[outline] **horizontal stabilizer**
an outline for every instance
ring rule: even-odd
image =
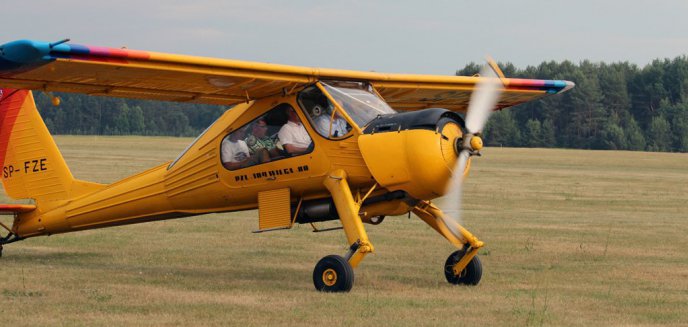
[[[0,204],[0,215],[11,215],[21,213],[25,213],[30,212],[36,209],[35,205],[13,204]]]

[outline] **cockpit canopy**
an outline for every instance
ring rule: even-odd
[[[362,128],[369,122],[380,115],[397,113],[388,104],[377,95],[370,84],[362,82],[340,81],[325,81],[321,83],[330,96],[340,105],[357,125]]]

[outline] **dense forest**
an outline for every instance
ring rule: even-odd
[[[577,84],[574,89],[561,95],[548,97],[495,113],[484,131],[486,143],[491,146],[550,147],[688,152],[688,58],[684,56],[673,59],[656,60],[642,68],[626,62],[609,64],[584,61],[578,64],[570,62],[547,62],[520,70],[510,63],[500,65],[507,77],[571,80]],[[96,97],[74,94],[59,94],[63,104],[54,108],[45,94],[38,94],[36,100],[47,126],[55,134],[151,135],[194,136],[202,131],[225,111],[227,107]],[[479,65],[472,63],[457,71],[456,75],[473,75],[479,71]]]
[[[227,107],[181,103],[90,96],[79,94],[55,93],[61,100],[61,104],[56,107],[51,104],[51,98],[45,94],[38,92],[35,96],[37,106],[49,130],[55,134],[98,135],[156,135],[179,136],[195,136],[201,133],[225,111]]]

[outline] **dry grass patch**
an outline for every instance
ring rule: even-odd
[[[464,224],[488,244],[481,252],[484,269],[484,279],[478,287],[452,287],[443,280],[442,264],[453,248],[415,217],[390,217],[380,226],[366,226],[377,253],[368,257],[356,271],[355,289],[349,294],[321,294],[314,291],[311,280],[312,267],[323,255],[346,252],[343,232],[313,233],[304,225],[289,231],[258,234],[249,233],[257,227],[257,212],[219,214],[31,239],[8,246],[0,263],[0,315],[6,325],[67,325],[71,326],[166,325],[393,325],[404,326],[461,324],[488,325],[688,325],[688,220],[685,203],[688,198],[688,155],[629,152],[490,148],[474,162],[474,170],[466,185]],[[191,139],[131,137],[86,137],[64,136],[56,139],[77,178],[107,183],[175,158]]]

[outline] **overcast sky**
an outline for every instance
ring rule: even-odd
[[[0,22],[0,43],[23,38],[51,41],[69,37],[73,43],[217,57],[296,65],[406,73],[450,74],[471,61],[481,62],[487,53],[499,61],[512,63],[521,68],[548,60],[628,61],[642,66],[657,58],[671,58],[688,53],[688,1],[682,0],[580,0],[558,1],[521,0],[500,2],[451,0],[443,1],[311,1],[295,0],[287,1],[265,0],[245,1],[223,0],[161,1],[134,0],[100,1],[65,0],[56,1],[0,0],[3,16]]]

